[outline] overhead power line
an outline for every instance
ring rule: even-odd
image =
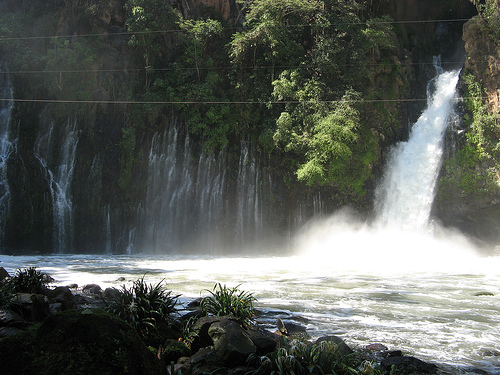
[[[36,40],[58,38],[76,38],[97,37],[122,36],[126,36],[150,34],[155,34],[184,33],[187,31],[180,29],[167,29],[165,30],[126,31],[98,33],[60,35],[34,36],[1,37],[0,36],[0,41],[32,40]],[[322,27],[358,25],[366,25],[369,23],[370,25],[385,24],[419,24],[447,22],[465,22],[470,19],[456,19],[445,19],[423,20],[382,21],[370,21],[370,20],[362,22],[346,22],[318,24],[273,25],[286,28]],[[252,28],[249,26],[243,26],[239,27],[226,27],[225,30],[243,31]]]
[[[372,103],[395,102],[404,102],[402,103],[427,101],[427,98],[393,99],[370,99],[348,100],[336,100],[300,101],[296,100],[280,101],[259,101],[255,100],[241,101],[146,101],[124,100],[81,100],[59,99],[37,99],[5,98],[0,98],[0,101],[5,102],[11,102],[26,103],[30,102],[39,103],[82,104],[142,104],[165,104],[169,105],[182,104],[201,104],[205,105],[220,104],[240,105],[243,104],[260,104],[264,105],[271,104],[297,104],[348,103]],[[489,97],[483,96],[471,96],[467,97],[458,97],[451,100],[458,101],[469,99],[486,99]]]
[[[395,63],[385,63],[381,62],[379,63],[340,64],[306,65],[266,65],[244,66],[233,66],[194,67],[180,67],[176,66],[161,68],[133,68],[111,69],[95,69],[61,70],[28,70],[0,71],[0,74],[57,74],[61,73],[76,74],[94,73],[137,72],[155,72],[181,70],[188,70],[197,71],[206,70],[211,71],[241,69],[276,69],[315,68],[333,66],[337,67],[386,66],[399,65]],[[400,63],[400,65],[410,65],[414,66],[431,65],[435,64],[431,62],[412,62],[408,63]],[[446,61],[445,64],[463,64],[463,61]],[[478,63],[489,63],[486,61],[478,61]]]

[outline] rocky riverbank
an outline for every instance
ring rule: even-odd
[[[107,305],[120,291],[113,288],[103,289],[97,284],[81,286],[76,285],[58,286],[33,293],[15,293],[8,306],[0,310],[0,373],[5,374],[185,374],[267,374],[272,373],[287,374],[286,361],[293,361],[295,357],[310,355],[319,358],[322,350],[327,353],[333,349],[335,360],[342,364],[338,373],[347,374],[447,374],[458,373],[438,365],[425,362],[379,343],[373,343],[362,348],[351,348],[341,337],[330,335],[311,340],[305,326],[297,323],[300,317],[287,316],[282,312],[265,313],[257,311],[252,325],[247,326],[235,316],[204,316],[200,309],[200,300],[195,300],[183,306],[178,306],[175,318],[166,325],[158,329],[163,334],[146,335],[121,319],[106,311]],[[467,369],[462,373],[473,374],[486,374],[481,369]],[[1,268],[0,277],[4,282],[11,277]],[[316,361],[310,373],[321,373]]]

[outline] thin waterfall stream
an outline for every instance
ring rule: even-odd
[[[7,177],[7,162],[10,155],[15,146],[15,141],[11,140],[10,129],[10,122],[13,105],[13,100],[7,100],[0,103],[0,240],[3,240],[5,231],[5,217],[10,209],[10,189]],[[8,70],[4,62],[5,61],[0,61],[0,90],[0,94],[2,98],[12,98],[12,87]]]
[[[12,274],[17,268],[35,266],[55,277],[57,285],[97,283],[104,287],[128,284],[141,277],[151,282],[166,281],[170,289],[182,295],[181,302],[186,302],[205,294],[218,283],[234,286],[253,293],[258,302],[256,307],[265,314],[258,319],[273,325],[276,317],[303,325],[312,338],[328,334],[339,335],[354,348],[377,342],[382,343],[392,350],[400,350],[423,360],[443,365],[446,374],[465,374],[478,369],[484,373],[500,374],[500,361],[497,353],[500,346],[500,273],[500,256],[479,256],[475,247],[462,234],[429,223],[430,207],[441,162],[443,136],[452,110],[459,71],[440,73],[430,86],[428,106],[411,130],[409,140],[396,146],[392,152],[387,171],[377,193],[377,218],[372,224],[362,221],[346,209],[327,217],[323,216],[305,226],[293,240],[286,255],[277,255],[274,248],[264,246],[250,256],[221,257],[208,255],[154,254],[139,251],[126,255],[88,255],[0,256],[3,267]],[[158,136],[158,152],[149,156],[149,168],[162,168],[162,191],[172,191],[170,199],[191,199],[183,188],[173,189],[167,177],[176,173],[171,164],[174,158],[183,158],[183,153],[172,148],[167,139],[177,136],[173,133]],[[215,215],[223,203],[222,188],[227,177],[222,174],[205,186],[206,191],[197,191],[204,206],[213,207]],[[147,228],[154,224],[147,215],[150,209],[170,223],[169,215],[178,214],[169,210],[169,196],[160,196],[165,202],[155,202],[156,193],[148,190],[150,200],[141,213]],[[237,194],[244,194],[256,207],[263,203],[255,192],[241,188]],[[244,164],[245,155],[243,151],[241,174],[257,179],[253,164]],[[177,176],[187,183],[196,180],[209,182],[209,178],[191,171],[189,176]],[[209,167],[221,161],[201,155],[200,160]],[[255,211],[251,221],[259,226],[259,212]],[[247,219],[237,216],[235,221],[239,223]],[[171,222],[176,224],[182,220],[182,215]],[[135,228],[129,234],[134,238]],[[150,180],[148,189],[154,187]]]

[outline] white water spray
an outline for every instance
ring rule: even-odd
[[[474,247],[469,240],[459,233],[429,223],[431,209],[435,194],[435,187],[442,161],[444,134],[453,112],[459,71],[444,72],[436,67],[438,74],[428,85],[428,105],[416,123],[412,127],[408,141],[399,143],[391,152],[385,175],[376,192],[376,217],[374,223],[369,225],[360,221],[349,212],[343,211],[321,221],[312,223],[305,229],[297,241],[298,252],[304,256],[303,266],[308,262],[317,263],[318,259],[322,259],[322,264],[334,265],[336,270],[351,270],[381,273],[429,272],[438,271],[452,272],[461,271],[467,272],[477,265],[477,258]]]

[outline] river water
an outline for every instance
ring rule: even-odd
[[[253,293],[258,300],[256,306],[267,313],[268,323],[279,317],[307,326],[308,335],[316,337],[326,334],[337,334],[353,347],[361,347],[378,341],[393,350],[399,349],[420,359],[451,366],[451,373],[468,373],[464,369],[475,367],[493,374],[500,374],[500,289],[500,257],[479,255],[465,245],[460,248],[456,239],[440,239],[405,233],[383,233],[351,224],[343,224],[333,233],[328,227],[339,218],[312,225],[297,242],[295,254],[286,256],[238,257],[185,257],[137,255],[106,255],[0,256],[1,265],[13,274],[17,268],[36,266],[55,277],[57,285],[98,283],[102,287],[127,285],[141,276],[153,284],[164,279],[169,289],[181,294],[180,302],[207,295],[217,282],[231,287],[241,285],[240,289]],[[404,256],[403,251],[412,253]],[[386,241],[392,235],[393,241]]]

